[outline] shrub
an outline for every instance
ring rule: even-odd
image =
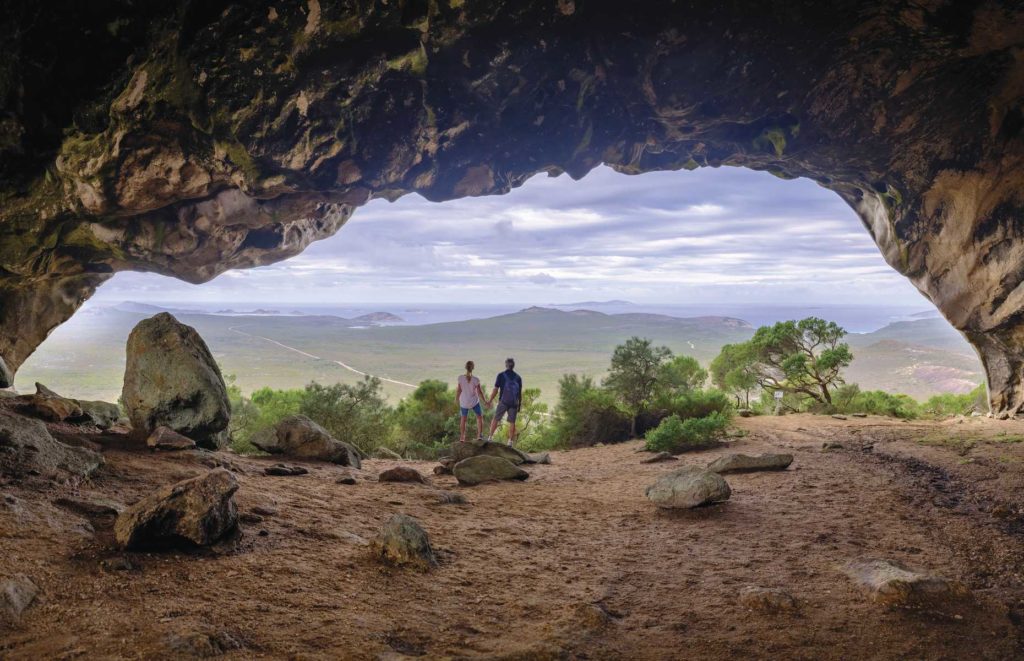
[[[630,413],[624,409],[610,391],[596,387],[590,376],[564,375],[560,381],[560,399],[549,428],[544,443],[551,447],[580,447],[603,443],[621,442],[629,439],[632,420]]]
[[[666,451],[675,453],[708,447],[714,444],[724,435],[729,423],[729,417],[716,411],[706,416],[691,418],[684,420],[676,415],[669,416],[656,428],[646,434],[646,449],[652,451]]]
[[[733,409],[730,398],[720,390],[708,389],[710,390],[696,390],[679,394],[663,403],[667,415],[675,415],[682,419],[707,417],[713,413],[718,413],[730,417]]]
[[[431,379],[421,382],[413,393],[401,401],[397,409],[396,416],[402,439],[397,443],[409,452],[418,446],[434,447],[458,441],[460,412],[453,392],[446,383],[438,380]]]
[[[920,406],[925,415],[936,417],[945,417],[957,415],[967,415],[973,412],[983,413],[988,411],[989,406],[986,386],[983,382],[968,394],[958,394],[946,393],[933,396]]]
[[[313,382],[306,386],[298,411],[318,423],[334,437],[352,444],[367,455],[375,448],[388,442],[391,432],[391,410],[384,399],[380,380],[374,377],[366,377],[355,385],[337,384],[326,386]]]

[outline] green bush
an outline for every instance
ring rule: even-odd
[[[729,424],[729,417],[717,411],[703,417],[695,417],[684,420],[675,414],[664,419],[659,426],[646,434],[646,449],[650,451],[665,451],[675,453],[708,447],[715,444],[724,434]]]
[[[929,416],[938,418],[959,415],[968,415],[973,412],[984,413],[989,410],[988,396],[986,387],[983,382],[968,394],[958,394],[946,393],[933,396],[921,405],[922,412]]]
[[[414,392],[399,403],[396,413],[399,435],[397,445],[401,447],[400,452],[413,450],[419,447],[436,447],[458,441],[460,412],[454,393],[445,382],[431,379],[420,383]]]
[[[681,393],[669,398],[661,398],[652,405],[652,409],[658,411],[661,418],[674,415],[681,419],[698,418],[706,417],[716,412],[726,416],[731,416],[733,409],[731,398],[721,391],[713,389],[706,390],[695,390]]]
[[[631,415],[609,390],[596,387],[591,377],[564,374],[560,382],[560,398],[544,441],[549,448],[582,447],[603,443],[621,442],[630,439]]]
[[[384,399],[380,380],[374,377],[366,377],[355,385],[335,384],[327,386],[314,382],[306,386],[298,411],[319,424],[334,437],[354,445],[366,456],[378,446],[387,444],[391,434],[391,410]]]

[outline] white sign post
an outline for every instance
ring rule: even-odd
[[[783,392],[781,390],[777,390],[772,393],[776,403],[775,408],[774,415],[778,416],[781,412],[781,405],[783,396]]]

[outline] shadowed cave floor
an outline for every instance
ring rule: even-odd
[[[104,442],[107,466],[82,485],[4,484],[0,515],[1,573],[26,573],[40,586],[40,596],[18,625],[0,635],[0,658],[172,658],[223,653],[223,658],[590,658],[599,659],[854,658],[1019,658],[1024,652],[1020,624],[1024,615],[1024,442],[1024,423],[983,419],[906,423],[883,418],[839,420],[802,415],[738,420],[749,433],[726,448],[685,455],[677,462],[641,465],[640,442],[554,453],[552,466],[529,466],[529,481],[459,489],[451,476],[431,476],[429,485],[377,483],[378,471],[404,462],[429,475],[433,463],[367,460],[355,486],[336,484],[343,467],[303,462],[310,475],[267,478],[261,471],[272,460],[215,454],[238,469],[240,512],[261,506],[278,510],[260,522],[244,524],[238,548],[220,553],[119,553],[110,549],[111,532],[51,503],[62,495],[107,496],[129,504],[160,485],[207,471],[198,453],[154,455],[109,437]],[[734,496],[725,504],[685,513],[662,513],[644,498],[643,489],[659,475],[685,464],[703,464],[728,451],[752,453],[782,449],[796,456],[788,472],[727,475]],[[967,583],[974,593],[974,603],[935,612],[889,610],[872,602],[836,568],[858,558],[886,558]],[[396,511],[421,519],[443,563],[431,573],[387,569],[367,559],[364,543]],[[745,586],[784,587],[802,603],[799,614],[772,614],[744,609],[738,597]],[[438,505],[437,489],[463,492],[469,505]],[[823,452],[823,441],[838,441],[844,449]],[[126,556],[133,569],[111,568]]]

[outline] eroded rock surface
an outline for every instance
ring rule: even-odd
[[[1021,100],[1024,95],[1024,7],[1006,2],[908,4],[899,0],[818,3],[771,0],[752,10],[741,3],[684,3],[656,0],[624,12],[620,3],[534,0],[499,3],[439,1],[418,3],[272,2],[171,3],[109,3],[80,12],[75,3],[5,12],[0,31],[0,357],[15,371],[48,333],[115,272],[138,268],[202,283],[225,271],[285,259],[340,228],[355,208],[375,197],[392,199],[414,191],[433,201],[507,192],[540,171],[579,178],[602,162],[627,173],[732,165],[764,170],[783,178],[807,177],[836,192],[856,211],[889,264],[910,279],[978,349],[988,374],[993,408],[1003,416],[1024,408],[1023,240],[1014,221],[1024,212],[1024,123]]]
[[[22,573],[0,582],[0,624],[11,624],[19,622],[22,615],[35,599],[38,593],[38,588],[30,578]]]
[[[217,449],[227,442],[226,430],[230,418],[230,410],[225,383],[218,366],[206,344],[194,328],[181,323],[169,313],[164,312],[139,322],[129,335],[122,400],[133,428],[144,438],[163,425],[193,440],[202,447]]]
[[[114,528],[117,545],[127,549],[161,548],[181,545],[182,543],[204,546],[215,544],[237,528],[238,514],[233,497],[239,486],[233,474],[219,467],[205,474],[164,487],[124,510],[118,517]]]
[[[360,453],[354,446],[336,439],[320,425],[303,415],[293,415],[283,419],[275,426],[255,434],[251,440],[252,444],[266,452],[290,457],[321,460],[355,468],[361,468]]]
[[[42,422],[5,411],[0,411],[0,473],[15,476],[34,474],[47,475],[62,472],[81,477],[87,477],[104,464],[103,456],[98,453],[84,448],[69,446],[54,439]]]

